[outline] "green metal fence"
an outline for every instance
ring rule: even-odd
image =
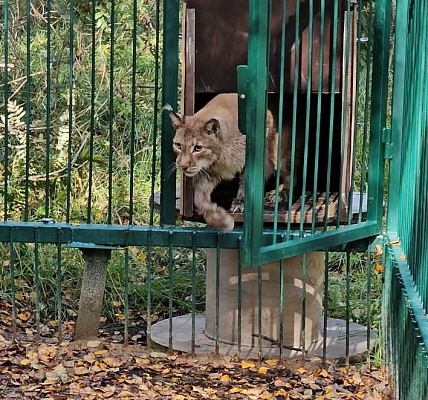
[[[385,337],[387,353],[396,387],[398,398],[409,399],[426,398],[428,391],[427,362],[428,326],[426,317],[427,297],[427,249],[426,242],[427,206],[426,189],[428,173],[426,159],[426,151],[428,128],[427,110],[428,104],[428,94],[426,79],[428,75],[427,40],[428,31],[426,21],[428,14],[428,3],[424,1],[402,1],[397,2],[393,100],[392,139],[394,154],[390,166],[390,181],[388,209],[388,234],[386,238],[386,261],[387,271],[385,292]]]
[[[286,8],[286,2],[249,1],[249,63],[244,78],[244,123],[248,140],[244,226],[224,233],[189,222],[177,221],[176,188],[181,179],[173,167],[175,160],[172,145],[173,130],[168,117],[159,111],[165,103],[179,109],[180,54],[185,38],[181,36],[181,4],[178,0],[107,2],[38,2],[4,0],[0,6],[3,18],[0,57],[2,101],[0,113],[2,221],[0,227],[3,260],[1,301],[11,309],[10,335],[21,339],[26,327],[33,326],[36,339],[42,340],[47,331],[62,338],[68,334],[62,323],[73,318],[84,266],[80,251],[112,252],[107,273],[106,301],[114,305],[104,310],[110,321],[118,319],[128,340],[130,330],[144,325],[144,337],[150,347],[154,323],[166,320],[166,346],[174,349],[177,332],[174,318],[188,315],[189,352],[196,353],[200,315],[210,306],[212,311],[211,349],[219,353],[223,342],[222,293],[225,250],[236,251],[236,347],[243,353],[244,310],[248,298],[254,297],[259,308],[254,322],[254,346],[259,356],[269,353],[271,344],[282,358],[288,350],[305,357],[311,299],[306,288],[317,284],[319,311],[314,321],[316,340],[321,340],[318,355],[329,358],[329,323],[338,323],[343,348],[339,356],[349,360],[356,330],[364,353],[373,350],[378,323],[380,275],[372,268],[373,255],[367,245],[381,229],[383,198],[384,129],[386,111],[390,14],[388,1],[346,2],[345,6],[339,1],[295,2],[294,13],[306,15],[306,26],[290,28],[283,12],[278,43],[282,68],[276,67],[281,84],[277,92],[281,114],[292,108],[293,150],[296,146],[297,102],[304,101],[307,115],[317,116],[312,120],[304,118],[305,143],[297,198],[291,195],[281,212],[276,201],[273,222],[263,225],[263,153],[268,85],[271,6]],[[297,262],[300,285],[296,303],[300,313],[299,338],[293,350],[284,335],[286,316],[291,313],[286,278]],[[267,324],[263,319],[264,292],[268,291],[262,264],[275,261],[278,326],[270,337],[263,332]],[[284,73],[288,37],[298,44],[306,34],[309,68],[300,70],[296,60],[289,78]],[[304,222],[306,197],[323,205],[319,214]],[[314,43],[325,35],[334,53],[315,56]],[[291,215],[293,204],[301,205],[299,223],[279,221],[280,213]],[[255,284],[249,297],[242,275],[253,276]],[[330,71],[324,87],[322,72],[313,73],[315,63]],[[330,219],[328,200],[333,190],[337,199]],[[317,263],[308,261],[313,252],[323,251]],[[298,77],[301,71],[309,83],[302,89]],[[316,280],[308,271],[315,264],[319,267]],[[292,83],[288,92],[281,90],[288,78]],[[206,298],[209,289],[214,291],[209,304]],[[298,261],[286,260],[294,256],[302,256]],[[279,177],[273,185],[278,194]],[[351,285],[357,275],[361,284]],[[208,267],[211,275],[204,285]],[[291,97],[292,107],[283,102]],[[323,153],[324,165],[317,163]],[[353,249],[364,251],[354,256]],[[342,250],[342,256],[331,251]]]

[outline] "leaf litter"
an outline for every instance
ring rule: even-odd
[[[45,343],[24,343],[5,338],[0,330],[0,399],[86,399],[179,399],[307,399],[387,399],[389,390],[384,374],[379,370],[363,366],[339,367],[332,364],[322,365],[320,361],[314,362],[264,360],[259,362],[252,360],[242,360],[236,357],[199,356],[195,357],[179,354],[172,354],[156,351],[149,352],[146,347],[138,345],[126,345],[97,340],[79,343],[67,341],[59,344]]]

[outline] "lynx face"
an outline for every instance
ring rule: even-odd
[[[186,123],[186,118],[182,117],[178,120],[173,120],[174,125],[176,132],[173,142],[173,149],[176,154],[176,167],[188,177],[193,177],[197,175],[202,171],[207,171],[218,158],[216,150],[219,144],[219,140],[218,136],[219,130],[219,123],[217,119],[212,119],[204,124],[199,122],[192,124]]]

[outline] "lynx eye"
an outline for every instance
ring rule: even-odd
[[[200,145],[195,145],[193,149],[193,152],[200,152],[202,150],[202,146]]]
[[[174,144],[177,149],[181,150],[181,144],[177,142],[174,143]]]

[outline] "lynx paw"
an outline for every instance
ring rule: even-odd
[[[243,213],[244,209],[244,200],[242,199],[234,198],[231,205],[230,210],[231,213]]]
[[[205,214],[205,220],[208,226],[215,228],[222,231],[231,230],[234,228],[234,220],[229,213],[228,213],[223,209],[219,207],[217,211]]]
[[[284,203],[288,202],[289,194],[289,190],[285,187],[284,183],[279,185],[278,198],[278,203]],[[265,196],[265,203],[269,205],[270,205],[274,204],[277,197],[276,195],[276,191],[274,190],[270,190],[272,191],[267,192]]]

